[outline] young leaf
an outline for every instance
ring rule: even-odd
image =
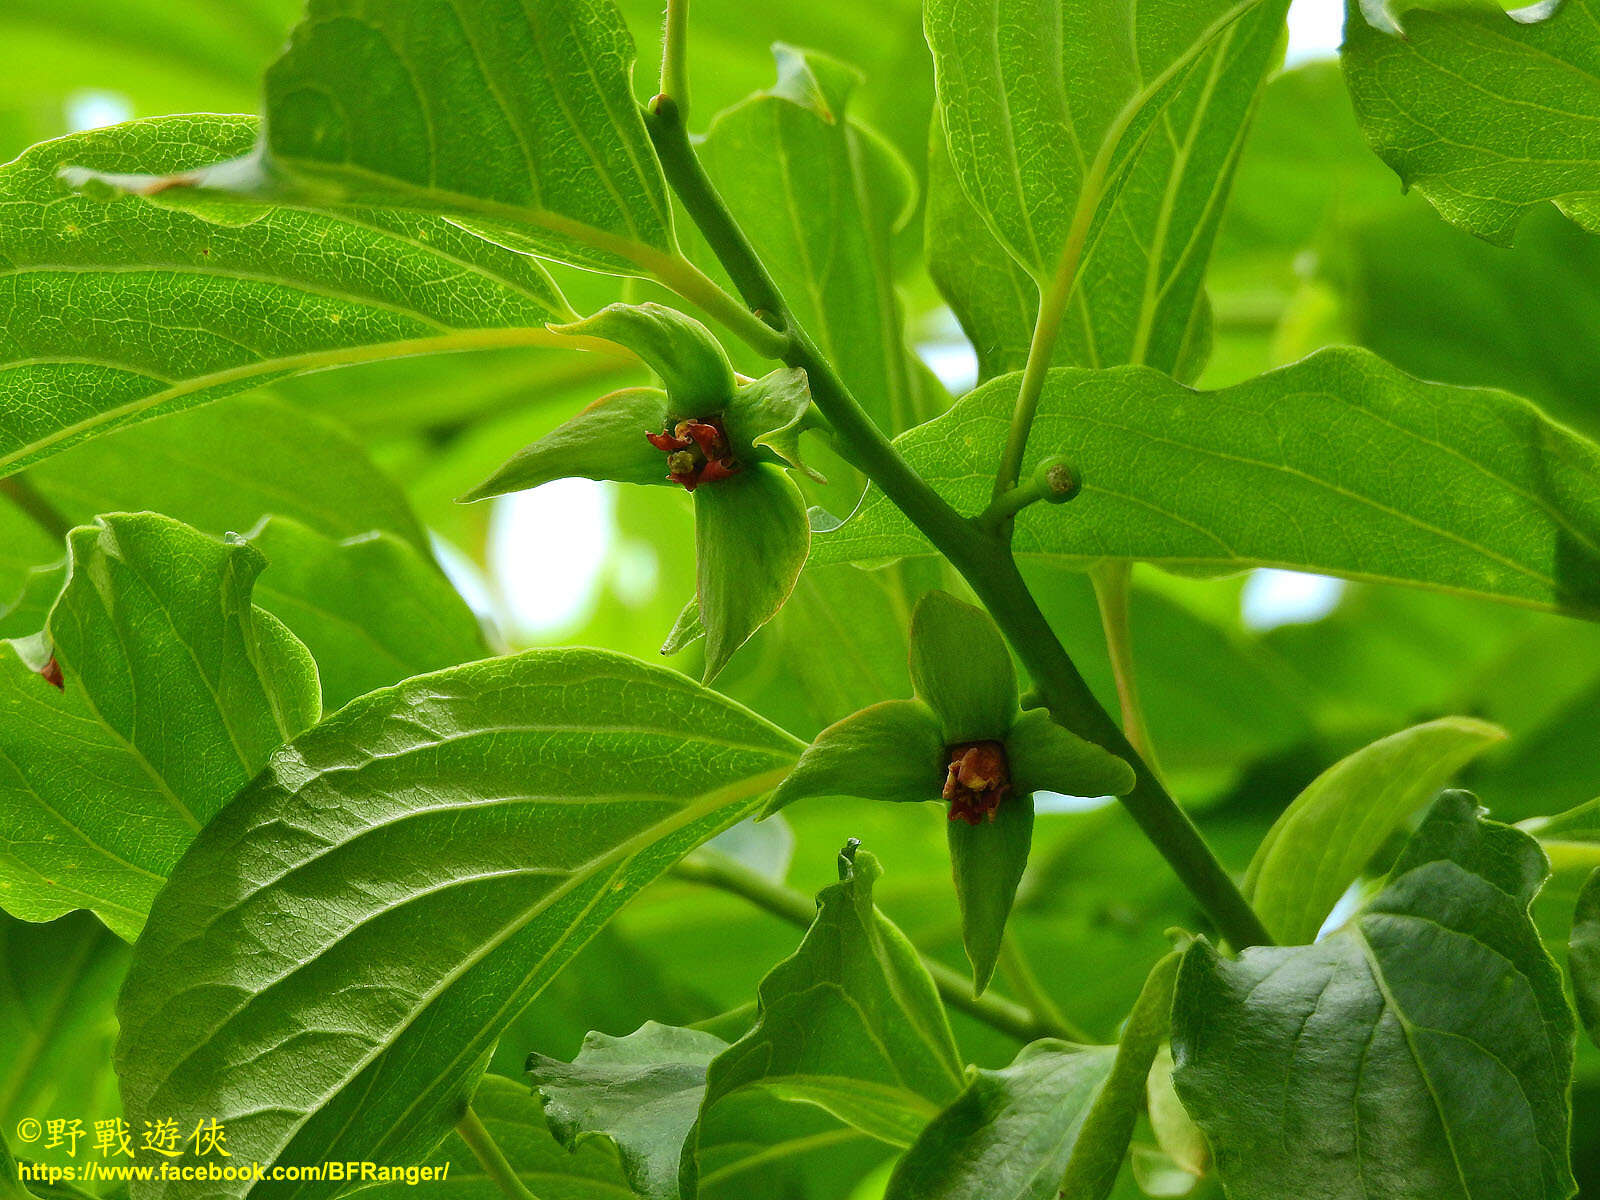
[[[778,611],[793,589],[806,560],[811,540],[804,499],[799,489],[783,470],[766,464],[751,464],[740,472],[697,490],[695,504],[697,583],[700,617],[705,633],[705,680],[714,680],[738,648]]]
[[[1046,5],[1035,0],[931,0],[926,26],[934,57],[942,125],[957,181],[991,232],[1041,289],[1048,288],[1069,241],[1083,240],[1056,361],[1084,365],[1144,364],[1193,376],[1209,336],[1201,284],[1240,145],[1265,74],[1273,65],[1287,5],[1283,0],[1208,0],[1179,6],[1081,0]],[[958,290],[957,312],[987,302],[974,288],[1004,267],[992,252]],[[934,215],[964,221],[969,214],[957,205],[940,205]],[[978,229],[960,227],[954,236],[975,247],[983,241]],[[929,238],[943,238],[944,230],[930,222]],[[1016,302],[995,288],[1009,311]]]
[[[404,1163],[428,1153],[454,1120],[488,1049],[517,1012],[626,901],[685,852],[743,817],[792,765],[799,744],[765,721],[674,673],[601,651],[533,651],[436,672],[358,699],[277,754],[262,774],[201,833],[154,907],[121,996],[118,1065],[130,1124],[161,1115],[223,1122],[234,1155],[296,1163],[305,1155]],[[239,1197],[252,1190],[247,1181],[218,1189]]]
[[[1077,1200],[1103,1200],[1115,1185],[1137,1117],[1150,1064],[1167,1029],[1177,958],[1168,954],[1150,974],[1129,1017],[1119,1046],[1076,1046],[1050,1039],[1026,1046],[1007,1069],[973,1071],[965,1092],[927,1127],[892,1175],[885,1200],[963,1200],[980,1195],[986,1200],[1052,1200],[1059,1195]]]
[[[114,186],[155,192],[175,187],[236,194],[247,200],[342,207],[356,205],[444,214],[517,248],[602,271],[634,271],[674,252],[671,215],[662,175],[631,90],[634,43],[612,0],[551,0],[531,5],[512,0],[315,0],[284,53],[267,71],[262,136],[254,151],[162,178],[108,177]]]
[[[992,978],[1012,905],[1027,863],[1034,827],[1034,805],[1031,793],[1005,796],[990,819],[974,825],[959,819],[946,820],[947,835],[957,899],[960,911],[963,943],[973,971],[974,995],[981,995]]]
[[[1570,943],[1570,963],[1579,1015],[1593,1040],[1600,1046],[1600,867],[1590,876],[1580,893]]]
[[[1374,151],[1410,186],[1423,193],[1445,219],[1488,240],[1508,246],[1527,211],[1551,201],[1588,231],[1600,231],[1600,130],[1600,84],[1594,72],[1600,14],[1592,0],[1569,0],[1509,14],[1493,3],[1397,6],[1398,26],[1373,0],[1347,0],[1342,64],[1360,123]]]
[[[858,78],[853,71],[828,58],[779,44],[774,49],[778,67],[777,85],[716,116],[700,149],[707,171],[765,261],[799,319],[882,429],[896,433],[932,416],[939,409],[905,344],[904,320],[896,290],[890,242],[914,203],[914,179],[896,150],[848,115]]]
[[[516,1177],[541,1200],[616,1200],[628,1192],[615,1154],[606,1147],[591,1145],[568,1150],[553,1135],[538,1101],[526,1085],[496,1074],[484,1075],[472,1095],[471,1107],[509,1163]],[[452,1132],[426,1163],[437,1168],[448,1166],[447,1176],[415,1186],[399,1181],[362,1188],[366,1200],[414,1200],[422,1188],[435,1200],[504,1200],[504,1193],[456,1132]]]
[[[435,564],[392,535],[377,532],[337,541],[288,518],[270,517],[246,539],[265,556],[269,566],[256,585],[255,601],[280,620],[309,648],[318,666],[324,709],[331,712],[360,695],[416,675],[484,657],[488,652],[478,619]]]
[[[1233,387],[1196,393],[1151,370],[1127,367],[1098,373],[1056,368],[1048,377],[1023,470],[1069,446],[1085,480],[1082,494],[1069,506],[1034,505],[1016,518],[1015,546],[1020,555],[1081,564],[1108,557],[1230,569],[1266,565],[1469,593],[1591,618],[1600,613],[1600,450],[1513,396],[1418,382],[1358,349],[1332,349]],[[960,401],[950,412],[896,440],[905,457],[959,510],[976,514],[988,503],[993,468],[1017,394],[1018,379],[996,379]],[[927,543],[876,489],[841,527],[816,538],[815,562],[862,561],[931,552]]]
[[[0,644],[0,871],[4,909],[28,920],[46,920],[81,907],[93,910],[115,932],[130,941],[138,934],[152,899],[195,834],[263,765],[272,750],[316,721],[320,710],[315,667],[306,649],[273,618],[251,605],[251,587],[265,560],[247,545],[220,543],[163,516],[109,516],[69,537],[69,577],[43,635],[62,675],[60,688],[38,674],[43,663],[26,663],[14,644]]]
[[[1293,802],[1274,823],[1253,858],[1246,878],[1247,894],[1264,923],[1282,945],[1310,943],[1341,896],[1388,839],[1419,809],[1433,798],[1463,764],[1507,736],[1500,728],[1470,718],[1454,716],[1415,726],[1363,747],[1325,770]]]
[[[761,1016],[754,1028],[711,1062],[700,1119],[682,1160],[686,1195],[693,1196],[699,1158],[723,1142],[722,1108],[743,1091],[755,1090],[776,1098],[811,1104],[880,1140],[908,1146],[926,1122],[961,1089],[961,1065],[937,991],[911,944],[872,904],[872,886],[882,871],[870,853],[858,852],[846,878],[820,893],[818,916],[795,954],[769,971],[759,988]]]
[[[714,1035],[651,1023],[620,1039],[591,1032],[571,1065],[539,1054],[530,1055],[528,1069],[554,1132],[568,1148],[576,1150],[585,1139],[599,1135],[615,1142],[628,1183],[635,1193],[650,1200],[677,1200],[679,1160],[705,1094],[707,1066],[728,1044]]]
[[[478,347],[547,344],[560,338],[542,327],[571,313],[535,260],[492,245],[434,217],[347,210],[335,215],[277,207],[241,224],[219,224],[132,198],[104,201],[68,192],[56,173],[72,163],[114,170],[183,170],[250,144],[256,123],[237,117],[195,116],[145,121],[48,142],[0,169],[0,282],[11,318],[0,356],[0,475],[7,475],[70,444],[142,419],[193,406],[294,373],[405,355]]]
[[[1576,1190],[1568,1163],[1568,1096],[1575,1032],[1558,971],[1541,944],[1527,910],[1547,871],[1534,840],[1510,827],[1482,821],[1470,795],[1447,792],[1403,852],[1382,892],[1343,930],[1312,946],[1250,949],[1231,961],[1199,942],[1184,957],[1172,1019],[1178,1093],[1211,1142],[1222,1183],[1237,1200],[1280,1197],[1286,1180],[1303,1181],[1306,1195],[1527,1200],[1565,1200]]]

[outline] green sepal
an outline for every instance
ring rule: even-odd
[[[733,653],[779,610],[793,590],[809,551],[810,535],[805,503],[797,486],[782,469],[766,464],[752,464],[730,477],[702,486],[694,492],[699,613],[706,634],[704,679],[708,684],[726,665]]]
[[[663,454],[645,438],[647,433],[661,431],[668,419],[669,397],[659,388],[625,388],[599,398],[552,432],[518,452],[485,482],[461,498],[464,503],[532,488],[555,479],[575,476],[593,479],[642,484],[670,484]]]
[[[598,338],[613,342],[637,354],[660,379],[670,398],[672,415],[677,418],[708,416],[722,411],[735,396],[736,378],[723,347],[703,324],[691,317],[665,305],[649,302],[635,305],[615,303],[580,321],[548,326],[553,332]]]
[[[1042,790],[1083,797],[1126,794],[1134,788],[1137,775],[1125,760],[1074,734],[1055,722],[1044,708],[1026,709],[1014,722],[1004,741],[1014,791],[1029,794]]]
[[[736,456],[774,459],[802,472],[818,483],[827,483],[825,477],[804,463],[800,456],[799,440],[802,433],[819,425],[822,420],[813,407],[805,371],[797,368],[781,368],[759,379],[740,385],[725,412],[724,425]]]
[[[1008,917],[1029,856],[1034,820],[1034,806],[1032,794],[1007,794],[995,811],[993,819],[972,826],[961,820],[946,821],[954,882],[961,915],[963,943],[973,971],[974,995],[982,995],[994,973]]]
[[[1017,679],[1009,652],[992,618],[982,610],[939,590],[924,595],[913,614],[910,636],[910,670],[915,691],[938,715],[947,744],[984,740],[1002,740],[1018,711]]]
[[[675,655],[706,635],[700,617],[698,597],[691,596],[681,611],[667,635],[660,649],[660,653],[664,656]]]
[[[867,707],[824,729],[802,755],[794,770],[770,797],[761,815],[766,817],[798,799],[819,795],[837,795],[898,802],[939,800],[948,757],[938,721],[932,710],[919,700],[890,700]]]

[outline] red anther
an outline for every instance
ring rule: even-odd
[[[738,472],[740,465],[732,456],[730,444],[719,417],[680,420],[670,429],[657,433],[647,431],[645,435],[650,444],[667,455],[668,479],[693,492],[700,483],[720,481]]]
[[[942,795],[950,804],[949,820],[962,820],[973,826],[994,818],[996,810],[1010,789],[1009,769],[1003,745],[995,740],[953,745],[949,749],[950,759]]]

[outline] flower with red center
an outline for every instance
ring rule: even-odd
[[[692,493],[699,484],[725,479],[739,471],[740,465],[733,455],[729,440],[719,416],[681,420],[662,433],[646,432],[645,437],[652,446],[666,454],[668,478]]]
[[[942,801],[948,804],[946,826],[964,940],[979,991],[993,973],[1006,920],[1029,854],[1034,816],[1033,793],[1043,790],[1081,796],[1124,794],[1134,786],[1135,774],[1126,762],[1064,728],[1044,708],[1021,708],[1014,666],[1004,640],[988,614],[943,592],[931,592],[920,600],[911,622],[909,663],[915,698],[875,704],[830,726],[818,736],[768,802],[768,814],[806,795],[841,795],[893,801]]]
[[[1008,763],[1003,745],[995,740],[954,745],[949,749],[950,759],[941,797],[950,803],[948,819],[965,821],[970,826],[994,820],[996,811],[1011,787]]]

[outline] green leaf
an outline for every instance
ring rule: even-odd
[[[728,1044],[712,1034],[649,1023],[621,1039],[590,1032],[577,1058],[570,1065],[541,1055],[530,1055],[527,1068],[545,1104],[545,1114],[558,1138],[571,1149],[577,1149],[583,1140],[600,1134],[616,1144],[628,1183],[638,1195],[654,1200],[677,1200],[679,1160],[705,1094],[707,1066]]]
[[[1491,3],[1458,3],[1439,11],[1414,5],[1403,11],[1397,28],[1381,7],[1366,0],[1348,0],[1342,62],[1359,121],[1374,151],[1411,187],[1416,187],[1445,219],[1490,241],[1508,245],[1527,211],[1551,201],[1587,230],[1600,232],[1600,192],[1594,180],[1600,161],[1600,83],[1595,73],[1597,11],[1589,0],[1531,7],[1513,16]]]
[[[1512,396],[1485,390],[1459,389],[1416,381],[1362,351],[1335,348],[1233,387],[1198,393],[1146,368],[1049,372],[1023,471],[1069,447],[1085,481],[1082,494],[1069,506],[1033,506],[1016,518],[1015,546],[1019,555],[1082,564],[1113,556],[1187,567],[1275,566],[1483,595],[1523,605],[1595,617],[1600,606],[1600,450]],[[973,514],[984,508],[1019,381],[1007,378],[981,387],[940,418],[895,440],[905,456],[959,510]],[[838,530],[817,536],[816,561],[867,560],[930,552],[929,546],[875,490]]]
[[[1003,739],[1018,712],[1017,679],[1009,650],[993,619],[983,610],[941,591],[932,591],[920,600],[912,617],[910,641],[911,676],[917,696],[931,708],[940,720],[946,744]]]
[[[541,1200],[618,1200],[628,1193],[614,1153],[600,1146],[582,1146],[571,1152],[555,1139],[537,1100],[526,1086],[494,1073],[481,1079],[472,1097],[472,1107],[521,1182]],[[426,1163],[439,1169],[448,1164],[447,1177],[412,1186],[399,1181],[362,1188],[366,1200],[414,1200],[421,1189],[437,1200],[505,1200],[500,1185],[485,1172],[472,1151],[453,1131]]]
[[[413,676],[487,656],[480,622],[436,566],[410,545],[387,533],[375,532],[337,541],[288,518],[273,517],[249,535],[248,540],[270,564],[255,588],[255,603],[281,620],[310,650],[318,665],[324,710],[332,712],[355,697]]]
[[[705,681],[715,679],[738,648],[777,613],[793,589],[806,560],[811,538],[804,500],[798,488],[783,470],[766,464],[752,464],[732,476],[704,485],[695,492],[695,532],[700,619],[705,631]]]
[[[249,546],[217,542],[168,518],[146,514],[108,517],[69,536],[69,579],[45,631],[65,684],[57,690],[10,644],[0,644],[0,862],[4,909],[27,920],[46,920],[81,907],[93,910],[114,932],[131,941],[139,932],[152,899],[197,831],[263,766],[272,750],[313,723],[319,714],[316,670],[308,653],[276,620],[251,606],[251,587],[265,560]]]
[[[557,332],[611,341],[637,354],[656,374],[671,399],[671,412],[684,416],[703,416],[721,411],[732,397],[736,383],[733,370],[720,343],[702,323],[674,309],[654,302],[641,304],[613,304],[580,321],[554,327]]]
[[[896,1168],[886,1195],[891,1200],[953,1200],[982,1194],[986,1200],[1054,1200],[1077,1136],[1096,1095],[1111,1071],[1116,1052],[1113,1047],[1080,1047],[1048,1039],[1026,1046],[1009,1066],[1000,1070],[977,1069],[962,1096],[932,1122]]]
[[[779,1099],[810,1104],[883,1141],[908,1146],[926,1121],[961,1089],[961,1062],[937,993],[912,944],[873,906],[872,889],[882,870],[870,853],[858,852],[847,878],[821,892],[817,917],[795,954],[769,971],[759,987],[760,1017],[754,1028],[711,1062],[699,1123],[684,1156],[685,1195],[692,1195],[698,1159],[724,1141],[719,1111],[742,1091],[755,1090]]]
[[[128,948],[89,913],[80,912],[40,925],[0,915],[0,1044],[11,1048],[0,1074],[0,1129],[10,1133],[23,1118],[71,1114],[106,1118],[116,1111],[116,1081],[108,1063],[117,1031],[112,1005],[127,964]]]
[[[426,554],[428,541],[401,488],[374,464],[359,442],[337,424],[271,396],[253,394],[132,426],[75,445],[28,470],[28,481],[72,521],[88,521],[99,513],[156,511],[214,535],[251,530],[268,514],[289,518],[325,536],[342,539],[377,530],[396,536]]]
[[[523,1006],[626,901],[685,852],[746,815],[791,766],[799,744],[761,719],[675,673],[598,651],[536,651],[442,671],[360,698],[278,753],[266,769],[198,838],[154,907],[121,997],[118,1063],[130,1124],[160,1115],[223,1122],[234,1155],[266,1162],[348,1157],[402,1164],[426,1155],[450,1126],[494,1040]]]
[[[942,123],[957,181],[980,216],[1041,290],[1048,287],[1068,242],[1081,237],[1084,247],[1066,310],[1056,361],[1093,366],[1139,363],[1192,375],[1208,339],[1202,278],[1236,158],[1264,76],[1275,63],[1287,3],[1213,0],[1178,6],[1084,0],[1052,5],[1033,0],[933,0],[927,7],[928,39],[933,50]],[[954,305],[959,312],[998,296],[1009,314],[1018,303],[993,283],[972,291]],[[959,207],[940,205],[936,217],[956,216],[959,239],[971,245],[982,240]],[[990,253],[981,275],[1001,275],[1005,265]],[[930,237],[943,237],[943,227],[930,224]]]
[[[235,117],[197,116],[146,121],[48,142],[0,170],[0,285],[12,320],[0,349],[0,475],[9,474],[70,444],[142,419],[186,408],[298,372],[421,353],[478,347],[547,344],[560,337],[542,329],[547,321],[570,314],[548,277],[534,261],[483,241],[437,218],[353,210],[334,215],[277,207],[243,224],[219,224],[132,198],[105,201],[68,193],[56,172],[71,163],[110,170],[184,170],[246,146],[255,134],[255,122]]]
[[[868,707],[824,729],[802,755],[794,771],[772,795],[762,815],[769,815],[799,799],[818,795],[855,796],[876,800],[914,802],[938,800],[943,785],[948,759],[945,741],[934,713],[919,700],[890,700]]]
[[[1580,891],[1570,943],[1570,961],[1578,1012],[1592,1039],[1600,1045],[1600,868],[1596,868]]]
[[[992,978],[1016,892],[1025,870],[1033,836],[1034,807],[1032,794],[1022,793],[1005,796],[991,818],[974,825],[952,816],[946,823],[955,889],[961,916],[962,938],[973,973],[974,995],[981,995]]]
[[[1177,1091],[1211,1143],[1222,1182],[1236,1200],[1281,1196],[1287,1179],[1305,1196],[1381,1195],[1395,1200],[1494,1197],[1498,1200],[1564,1200],[1576,1190],[1568,1163],[1568,1094],[1573,1062],[1573,1022],[1558,972],[1540,942],[1527,910],[1547,871],[1536,842],[1515,829],[1480,820],[1471,796],[1447,792],[1403,852],[1382,892],[1345,928],[1313,946],[1251,949],[1231,961],[1199,942],[1184,957],[1173,1011]]]
[[[282,56],[266,72],[263,131],[256,150],[165,178],[108,177],[114,187],[157,192],[174,187],[235,194],[249,201],[309,204],[318,207],[355,205],[445,214],[508,246],[603,271],[635,272],[676,252],[664,181],[631,90],[634,44],[612,0],[554,0],[533,6],[509,0],[315,0]]]
[[[1005,737],[1005,747],[1016,792],[1025,793],[1047,790],[1074,796],[1122,795],[1133,789],[1136,777],[1130,764],[1063,728],[1043,709],[1029,709],[1020,714]]]
[[[1469,761],[1507,736],[1499,727],[1466,717],[1449,717],[1418,725],[1370,744],[1334,764],[1317,777],[1278,818],[1254,855],[1246,879],[1247,894],[1261,919],[1282,945],[1311,943],[1335,904],[1387,841]]]
[[[914,183],[900,155],[875,134],[850,118],[849,108],[856,81],[853,71],[830,59],[780,44],[774,48],[780,74],[777,85],[716,116],[699,150],[708,173],[767,265],[798,319],[882,429],[892,433],[919,423],[937,410],[906,346],[891,250],[892,235],[903,224],[914,197]]]

